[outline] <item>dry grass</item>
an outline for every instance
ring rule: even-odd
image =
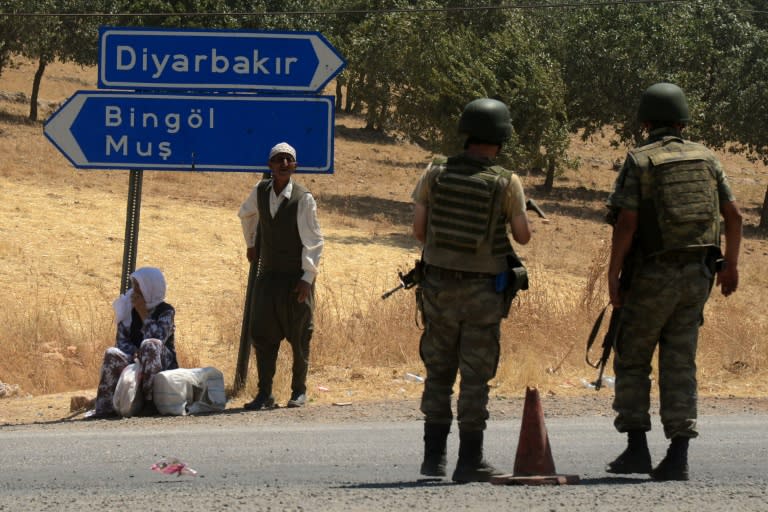
[[[3,325],[0,359],[0,381],[19,385],[23,393],[36,395],[95,388],[101,354],[115,340],[110,305],[119,288],[128,178],[123,171],[76,171],[42,136],[41,125],[24,121],[27,105],[0,100],[0,274],[5,302],[0,314]],[[359,119],[342,115],[337,119],[336,172],[331,176],[298,176],[317,196],[326,245],[321,270],[309,384],[313,401],[325,402],[419,396],[421,386],[404,381],[404,372],[424,374],[418,354],[419,334],[413,295],[409,290],[380,301],[380,293],[396,285],[396,271],[410,268],[419,251],[409,234],[411,188],[431,155],[412,144],[365,132]],[[528,194],[536,198],[552,220],[547,224],[534,219],[534,240],[519,251],[529,266],[532,288],[517,299],[509,319],[503,324],[501,364],[492,388],[495,395],[518,396],[525,385],[536,385],[549,393],[572,394],[585,392],[580,379],[594,379],[594,371],[584,363],[584,345],[596,314],[607,301],[604,276],[609,228],[602,222],[603,204],[616,175],[610,169],[625,151],[611,148],[605,140],[573,141],[572,154],[582,165],[556,182],[556,192],[545,197],[537,186],[544,180],[537,175],[523,177]],[[216,366],[232,381],[239,342],[247,268],[236,210],[257,178],[246,174],[145,172],[137,265],[160,266],[170,282],[168,299],[176,308],[180,359],[183,367]],[[723,157],[748,223],[741,267],[742,286],[737,294],[725,300],[716,292],[708,304],[699,346],[699,374],[702,394],[753,396],[768,395],[767,326],[768,243],[754,232],[767,181],[766,168],[725,153]],[[40,96],[47,103],[57,103],[78,89],[95,88],[95,70],[57,64],[48,70]],[[0,92],[29,92],[33,70],[27,62],[0,75]],[[275,390],[283,397],[289,393],[290,350],[283,346]],[[252,394],[255,379],[251,376],[245,394]]]

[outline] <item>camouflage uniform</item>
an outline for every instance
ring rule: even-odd
[[[496,292],[490,278],[480,279],[455,280],[436,277],[427,272],[422,287],[424,316],[426,321],[420,345],[420,354],[428,372],[421,403],[421,409],[428,423],[452,423],[451,396],[458,371],[461,375],[460,390],[457,405],[457,417],[461,430],[484,430],[489,416],[487,409],[489,387],[488,382],[495,376],[499,358],[500,323],[502,316],[502,295]]]
[[[609,201],[609,207],[639,212],[636,247],[632,255],[636,263],[621,311],[621,335],[614,354],[616,386],[613,408],[617,413],[615,426],[619,432],[649,431],[651,427],[649,411],[650,376],[653,351],[659,345],[659,370],[660,414],[666,437],[696,437],[696,408],[697,388],[695,359],[699,326],[703,323],[703,310],[713,283],[712,248],[719,246],[719,202],[733,201],[733,195],[721,166],[712,153],[703,146],[684,140],[672,129],[663,128],[652,131],[646,144],[629,153]],[[666,207],[661,206],[665,199],[669,201]]]
[[[425,275],[419,291],[425,326],[420,343],[420,354],[426,368],[427,376],[421,403],[426,423],[450,425],[452,421],[451,398],[457,373],[461,375],[457,411],[460,431],[482,431],[486,428],[489,382],[495,375],[499,359],[500,321],[506,314],[503,294],[496,291],[493,276],[507,269],[507,255],[514,254],[505,231],[507,219],[525,212],[525,199],[519,177],[499,167],[492,167],[489,161],[460,156],[447,160],[437,160],[427,169],[413,192],[414,202],[428,206],[429,212],[427,241],[424,249]],[[475,215],[483,229],[477,244],[486,247],[485,251],[463,249],[459,246],[444,241],[462,239],[462,233],[450,233],[442,237],[435,232],[447,228],[438,226],[439,213],[434,210],[446,207],[435,200],[441,185],[435,184],[461,174],[481,189],[485,187],[491,192],[486,205],[464,202],[451,202],[453,227]],[[487,212],[480,216],[476,215],[478,211]]]

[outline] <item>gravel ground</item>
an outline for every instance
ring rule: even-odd
[[[367,401],[353,402],[348,405],[316,404],[311,403],[300,409],[277,408],[269,411],[247,412],[242,409],[242,400],[229,403],[226,410],[218,414],[178,417],[143,417],[95,422],[102,426],[122,424],[133,422],[165,424],[171,420],[177,425],[206,423],[213,422],[222,425],[273,425],[291,423],[322,423],[418,421],[422,419],[418,401],[413,399],[386,401]],[[613,417],[611,406],[613,393],[601,392],[573,397],[551,396],[541,396],[541,403],[545,418],[583,416],[598,416]],[[699,401],[699,416],[742,414],[768,414],[768,398],[702,397]],[[68,413],[52,417],[35,418],[31,413],[24,417],[5,419],[0,423],[5,428],[30,424],[43,425],[94,425],[93,421],[82,421],[82,414]],[[524,398],[491,399],[489,406],[491,420],[508,420],[522,417]],[[658,416],[658,401],[652,400],[652,414]],[[0,408],[0,418],[4,414]]]
[[[768,411],[768,398],[700,398],[700,416],[712,435],[700,441],[707,449],[694,452],[697,459],[695,478],[690,482],[654,483],[643,477],[619,478],[605,475],[602,448],[620,451],[623,441],[618,435],[605,439],[595,431],[608,432],[613,418],[610,390],[573,397],[544,395],[540,401],[549,426],[558,436],[557,462],[567,461],[568,473],[581,475],[580,485],[531,487],[474,484],[459,487],[446,480],[422,479],[417,475],[421,417],[417,399],[355,402],[349,405],[309,404],[303,408],[245,412],[239,399],[222,413],[191,417],[142,417],[114,420],[82,421],[82,414],[68,418],[0,426],[0,434],[8,438],[6,478],[0,478],[0,510],[108,510],[158,508],[167,504],[182,510],[314,511],[351,512],[374,510],[527,510],[533,512],[659,512],[768,511],[768,488],[765,483],[765,416]],[[489,405],[491,417],[489,449],[510,468],[514,447],[504,440],[515,439],[525,400],[493,398]],[[195,453],[194,463],[205,473],[195,479],[173,479],[155,476],[147,468],[161,453],[183,454],[192,447]],[[97,454],[90,463],[81,458],[62,468],[62,461],[70,461],[72,450]],[[452,436],[451,464],[455,463],[456,436]],[[274,435],[281,431],[306,433],[300,436]],[[658,423],[658,404],[653,402],[655,428]],[[135,451],[136,442],[144,447]]]
[[[765,476],[766,444],[765,415],[711,416],[707,419],[708,434],[693,452],[694,478],[689,482],[652,483],[645,475],[611,476],[603,471],[605,461],[622,449],[623,439],[610,433],[608,417],[551,418],[548,424],[554,434],[555,459],[562,473],[580,475],[580,485],[529,487],[479,484],[455,485],[448,479],[423,479],[418,473],[421,451],[418,421],[394,423],[294,424],[285,410],[268,413],[237,413],[207,417],[207,423],[185,424],[189,418],[139,419],[93,422],[77,421],[54,427],[47,425],[4,428],[3,470],[0,474],[0,510],[14,511],[150,510],[171,508],[190,512],[215,510],[340,512],[461,510],[468,511],[511,510],[538,512],[681,512],[768,511],[768,489]],[[518,420],[492,423],[487,446],[495,465],[508,470],[514,465]],[[151,463],[168,454],[177,455],[199,471],[197,479],[155,474],[150,469]],[[454,467],[458,442],[454,434],[450,442],[449,471]],[[657,435],[651,447],[658,458],[663,452],[663,440]],[[285,420],[282,425],[263,425],[263,421]]]

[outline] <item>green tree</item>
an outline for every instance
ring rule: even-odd
[[[585,138],[601,131],[609,125],[623,141],[639,136],[639,127],[634,116],[642,90],[658,78],[669,77],[669,70],[677,67],[666,63],[675,59],[675,51],[667,46],[674,35],[664,19],[672,14],[672,9],[662,4],[657,6],[619,5],[564,11],[550,10],[536,14],[542,36],[561,67],[563,81],[567,84],[566,105],[571,132],[582,131]]]
[[[466,101],[479,96],[496,97],[510,105],[515,131],[502,156],[515,168],[546,168],[545,189],[553,187],[555,173],[567,163],[568,132],[581,132],[586,138],[609,127],[618,143],[638,143],[641,133],[635,115],[642,90],[656,81],[674,81],[685,89],[694,116],[686,133],[717,148],[725,147],[768,162],[768,21],[757,0],[705,0],[652,4],[630,3],[582,6],[574,8],[512,9],[502,0],[492,0],[485,8],[468,10],[462,0],[122,0],[7,0],[0,16],[0,73],[15,51],[38,61],[30,117],[36,118],[37,93],[46,65],[56,59],[95,64],[98,25],[263,29],[317,31],[323,33],[348,61],[347,69],[336,78],[337,109],[364,115],[369,130],[396,130],[434,151],[447,151],[457,145],[456,123]],[[8,16],[15,12],[59,13],[63,16]],[[102,13],[98,16],[66,16],[78,12]],[[133,16],[110,17],[117,12]]]
[[[22,0],[8,0],[3,6],[2,10],[3,14],[0,17],[0,76],[6,66],[10,63],[12,54],[17,52],[21,33],[21,25],[18,21],[18,17],[13,15],[23,11]]]
[[[585,138],[611,126],[618,142],[638,143],[642,136],[636,118],[636,110],[642,90],[656,81],[673,81],[685,90],[693,116],[686,133],[690,137],[720,149],[727,147],[768,163],[768,64],[765,22],[755,23],[759,14],[752,12],[755,2],[736,0],[702,0],[690,2],[649,5],[613,5],[587,9],[549,10],[531,14],[541,28],[541,37],[561,67],[564,81],[567,85],[566,108],[572,133],[581,130]]]
[[[237,24],[237,19],[230,14],[234,8],[240,8],[246,3],[223,0],[120,0],[116,2],[110,2],[114,12],[132,16],[121,16],[117,21],[124,26],[144,26],[174,28],[234,28]]]
[[[397,128],[428,147],[443,151],[454,149],[460,141],[456,128],[458,119],[465,104],[472,99],[485,96],[500,99],[509,105],[514,129],[513,136],[503,153],[506,162],[517,168],[548,168],[553,174],[567,147],[567,129],[564,98],[565,90],[557,66],[534,36],[533,28],[519,12],[493,11],[493,26],[497,32],[487,32],[482,25],[457,22],[457,12],[449,11],[444,14],[415,18],[412,26],[408,25],[405,33],[410,34],[402,48],[403,82],[395,84],[394,118],[397,122]]]
[[[353,69],[356,69],[359,58],[356,54],[356,35],[361,24],[365,22],[367,18],[363,11],[369,8],[370,0],[350,0],[342,4],[337,0],[318,0],[312,4],[317,10],[325,14],[316,17],[316,30],[320,31],[338,51],[348,63],[347,68],[335,78],[335,94],[336,110],[349,113],[360,110],[359,105],[354,102],[355,96],[352,82],[356,77],[352,77]]]
[[[351,69],[353,92],[360,105],[365,107],[366,128],[380,131],[396,127],[391,123],[396,106],[394,104],[398,86],[406,80],[408,62],[403,59],[403,50],[413,18],[406,15],[389,13],[370,16],[358,27],[352,44],[354,65]],[[376,2],[385,7],[397,7],[401,2]]]
[[[16,49],[20,54],[37,62],[37,66],[33,80],[30,102],[29,119],[35,121],[38,116],[38,99],[40,87],[46,67],[56,59],[66,63],[70,61],[85,65],[92,65],[96,63],[97,55],[97,29],[99,21],[99,16],[82,16],[76,15],[109,3],[80,0],[23,0],[18,3],[23,12],[40,14],[33,16],[18,17],[14,20],[18,27],[18,33]],[[104,12],[96,10],[91,12]]]

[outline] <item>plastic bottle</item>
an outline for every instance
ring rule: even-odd
[[[424,382],[424,378],[418,375],[411,373],[405,373],[404,378],[406,381],[423,383]]]

